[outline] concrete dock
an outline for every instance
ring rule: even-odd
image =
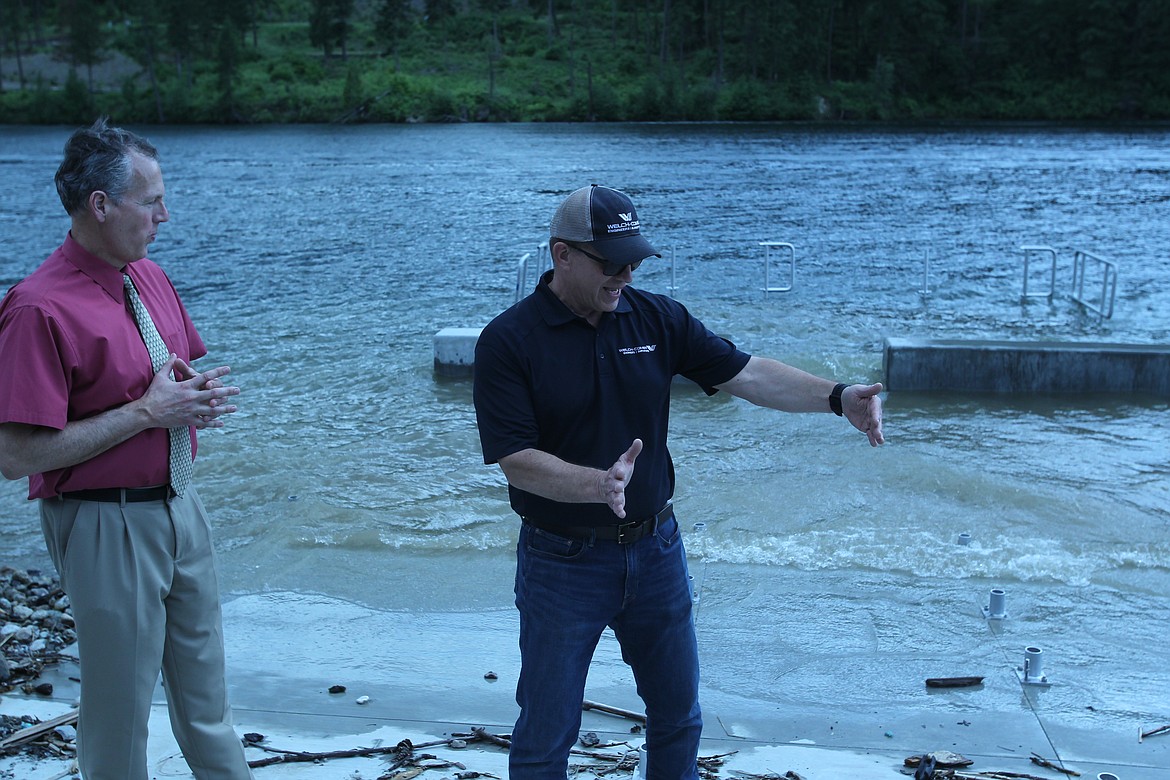
[[[883,352],[883,373],[887,391],[935,391],[1018,393],[1027,392],[1058,393],[1147,393],[1170,397],[1170,346],[1130,344],[886,338]]]
[[[1145,393],[1170,397],[1170,346],[1102,343],[1044,342],[1021,342],[982,340],[951,340],[886,337],[882,357],[884,383],[888,391],[928,392],[1063,393]],[[434,335],[434,374],[442,378],[466,378],[473,374],[475,344],[483,328],[451,328],[442,329]]]

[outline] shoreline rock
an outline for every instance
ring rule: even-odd
[[[4,566],[0,570],[0,662],[0,694],[19,689],[23,694],[49,696],[53,693],[52,684],[37,682],[43,669],[61,660],[63,649],[76,641],[73,618],[70,612],[68,596],[64,593],[57,578],[35,570],[22,570]],[[36,721],[27,717],[0,717],[0,740]],[[24,746],[37,754],[37,746]]]

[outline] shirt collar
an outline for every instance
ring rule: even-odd
[[[554,270],[549,270],[544,272],[540,278],[536,291],[536,299],[539,311],[546,322],[549,326],[558,326],[581,319],[566,306],[556,295],[549,286],[553,276]],[[615,314],[632,312],[632,306],[627,297],[623,292],[614,313],[607,312],[603,313],[602,321]]]
[[[63,247],[63,252],[68,261],[74,265],[79,271],[89,277],[117,301],[124,302],[125,298],[122,274],[128,271],[128,266],[122,270],[116,269],[104,260],[90,252],[74,239],[71,233],[66,237]]]

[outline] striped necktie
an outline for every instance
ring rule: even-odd
[[[129,275],[123,274],[125,292],[135,321],[148,351],[152,364],[152,369],[156,374],[169,357],[170,352],[158,331],[149,313],[141,299]],[[169,429],[169,462],[170,484],[176,494],[182,496],[192,477],[192,453],[190,432],[188,426],[179,426]]]

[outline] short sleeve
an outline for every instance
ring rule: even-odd
[[[0,326],[0,422],[14,422],[63,429],[68,422],[69,392],[67,366],[77,363],[72,345],[54,321],[40,309],[32,306],[20,306],[9,310]]]
[[[495,329],[489,326],[482,332],[475,348],[473,398],[485,465],[495,463],[501,458],[537,446],[539,439],[539,429],[529,381],[519,353],[508,345]]]

